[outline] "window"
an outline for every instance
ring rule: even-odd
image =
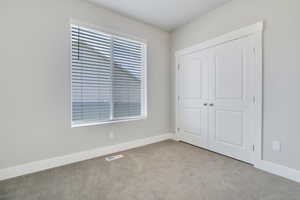
[[[146,117],[146,91],[145,87],[146,55],[146,44],[141,42],[118,36],[93,30],[77,25],[71,25],[72,55],[72,127],[107,123],[117,121],[121,121],[138,119]]]

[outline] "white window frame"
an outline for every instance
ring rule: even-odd
[[[148,100],[147,93],[147,41],[138,37],[129,34],[117,32],[117,31],[110,30],[106,28],[81,22],[71,19],[70,21],[69,28],[70,46],[69,50],[70,52],[70,81],[71,85],[70,87],[71,103],[70,107],[71,111],[71,128],[91,126],[107,124],[123,122],[127,122],[141,120],[146,119],[148,115],[147,111],[148,109],[147,98]],[[141,115],[136,117],[130,117],[116,118],[108,120],[96,122],[90,122],[77,124],[73,122],[72,116],[73,112],[73,108],[72,103],[73,105],[72,88],[72,52],[72,26],[74,25],[78,25],[90,30],[95,31],[106,34],[112,35],[115,37],[123,38],[130,41],[137,42],[141,43],[143,46],[143,50],[144,54],[142,55],[143,65],[143,70],[142,83],[143,93],[141,96],[142,100]]]

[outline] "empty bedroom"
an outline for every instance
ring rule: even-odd
[[[1,97],[0,104],[0,200],[300,200],[300,58],[300,0],[24,0],[20,1],[0,0],[0,59],[1,63],[0,84]]]

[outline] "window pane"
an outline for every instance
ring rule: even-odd
[[[73,26],[72,29],[72,112],[72,118],[74,124],[90,122],[105,121],[110,119],[111,101],[111,37],[107,35],[95,32],[79,27]]]
[[[112,88],[113,96],[113,107],[114,105],[113,116],[115,118],[119,118],[140,116],[142,111],[142,101],[141,97],[143,93],[142,83],[143,77],[143,72],[142,68],[143,64],[143,48],[142,44],[119,38],[114,38],[113,41],[113,90]]]

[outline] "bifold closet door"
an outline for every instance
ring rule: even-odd
[[[181,67],[179,75],[180,89],[180,93],[179,110],[180,136],[182,140],[189,143],[194,145],[203,147],[207,147],[208,137],[208,110],[207,106],[209,92],[208,83],[209,83],[208,76],[209,65],[210,65],[209,55],[207,51],[202,51],[194,53],[181,57],[180,64]]]
[[[251,125],[251,116],[250,107],[252,103],[252,95],[251,86],[253,82],[251,74],[253,66],[253,54],[252,37],[247,37],[226,43],[225,43],[214,48],[214,60],[213,65],[210,69],[209,74],[210,85],[209,88],[209,97],[210,101],[209,112],[209,145],[211,150],[221,153],[246,162],[251,162],[250,153],[252,150],[253,145],[250,131]]]

